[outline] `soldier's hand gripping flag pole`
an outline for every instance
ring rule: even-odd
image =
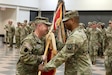
[[[56,55],[57,52],[57,48],[56,47],[55,37],[54,34],[52,32],[53,30],[56,30],[56,27],[59,26],[61,23],[62,22],[62,17],[63,17],[63,6],[64,6],[64,3],[63,0],[59,0],[58,3],[55,14],[54,13],[53,22],[52,23],[51,29],[49,31],[46,37],[46,47],[45,47],[45,51],[44,54],[45,56],[48,56],[47,60],[48,59],[47,62],[50,61],[52,59],[52,57],[54,57]],[[48,72],[42,72],[40,71],[38,72],[38,75],[55,75],[56,69],[52,70]],[[48,49],[50,49],[48,53]],[[65,11],[64,12],[65,12]],[[64,35],[64,34],[63,34]],[[49,48],[50,47],[50,48]],[[52,49],[52,50],[51,50]]]

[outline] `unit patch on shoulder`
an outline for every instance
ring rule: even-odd
[[[77,50],[78,49],[78,45],[74,44],[67,44],[66,47],[68,51],[71,50]]]
[[[67,49],[69,50],[73,50],[73,44],[67,44]]]

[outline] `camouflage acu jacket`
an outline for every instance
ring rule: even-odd
[[[31,75],[37,75],[38,70],[38,66],[42,61],[42,56],[44,52],[44,46],[45,48],[44,44],[45,46],[44,41],[40,40],[34,33],[32,33],[26,37],[22,42],[22,45],[20,49],[20,56],[19,60],[17,64],[17,67],[18,75],[28,75],[26,74]]]
[[[51,70],[51,69],[59,67],[61,64],[65,62],[65,75],[92,75],[91,68],[91,63],[88,52],[88,41],[86,35],[82,29],[81,31],[79,27],[77,28],[75,28],[72,32],[71,34],[68,38],[65,45],[57,55],[49,62],[44,66],[44,70],[47,71]]]

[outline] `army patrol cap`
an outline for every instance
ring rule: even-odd
[[[88,25],[92,25],[92,22],[88,22]]]
[[[44,17],[36,17],[34,22],[37,23],[43,23],[47,25],[47,26],[51,26],[51,23],[50,23],[48,18]]]
[[[112,20],[109,20],[109,24],[110,22],[111,24]]]
[[[105,23],[102,23],[102,26],[105,26]]]
[[[76,17],[74,16],[79,16],[79,15],[78,11],[70,11],[65,13],[65,18],[64,16],[63,22],[69,20],[71,18]]]
[[[85,24],[83,23],[79,23],[80,26],[85,26]]]
[[[98,22],[97,25],[102,25],[102,22]]]
[[[97,22],[95,21],[93,21],[92,24],[97,24]]]

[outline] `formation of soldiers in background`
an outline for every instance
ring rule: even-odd
[[[35,24],[33,22],[29,22],[28,24],[27,20],[24,20],[24,23],[17,22],[17,27],[15,28],[12,21],[8,21],[8,25],[7,23],[4,28],[6,31],[6,33],[5,38],[6,38],[5,42],[8,44],[9,42],[9,46],[7,47],[13,47],[13,42],[14,44],[13,40],[14,42],[14,35],[15,37],[16,48],[19,48],[22,40],[29,34],[34,31],[35,27]]]
[[[101,58],[105,56],[106,58],[106,55],[109,59],[109,57],[112,53],[111,53],[112,51],[110,51],[112,47],[111,46],[112,28],[112,20],[109,20],[109,24],[107,28],[105,25],[105,23],[93,21],[94,22],[88,22],[87,28],[86,25],[83,23],[78,24],[80,25],[80,29],[84,30],[87,36],[89,41],[88,46],[88,51],[90,55],[93,66],[94,65],[96,64],[96,60],[97,56],[100,56]],[[13,40],[15,35],[16,47],[17,48],[19,48],[21,44],[21,42],[26,36],[34,31],[35,27],[35,23],[32,22],[28,23],[27,24],[27,20],[24,20],[24,23],[17,22],[17,27],[15,28],[12,21],[8,21],[8,24],[4,26],[6,27],[4,28],[6,31],[6,43],[9,43],[9,47],[13,47]],[[109,62],[105,61],[105,68],[108,68],[109,66],[109,64],[110,60],[108,61]],[[106,63],[107,62],[107,65]]]
[[[106,73],[106,75],[112,75],[112,20],[109,20],[108,25],[106,28],[105,23],[93,21],[94,22],[88,22],[88,28],[87,26],[86,28],[84,23],[80,23],[80,28],[84,30],[88,38],[89,43],[88,44],[88,52],[89,52],[92,64],[95,65],[96,63],[96,58],[99,57],[104,58],[104,62]]]

